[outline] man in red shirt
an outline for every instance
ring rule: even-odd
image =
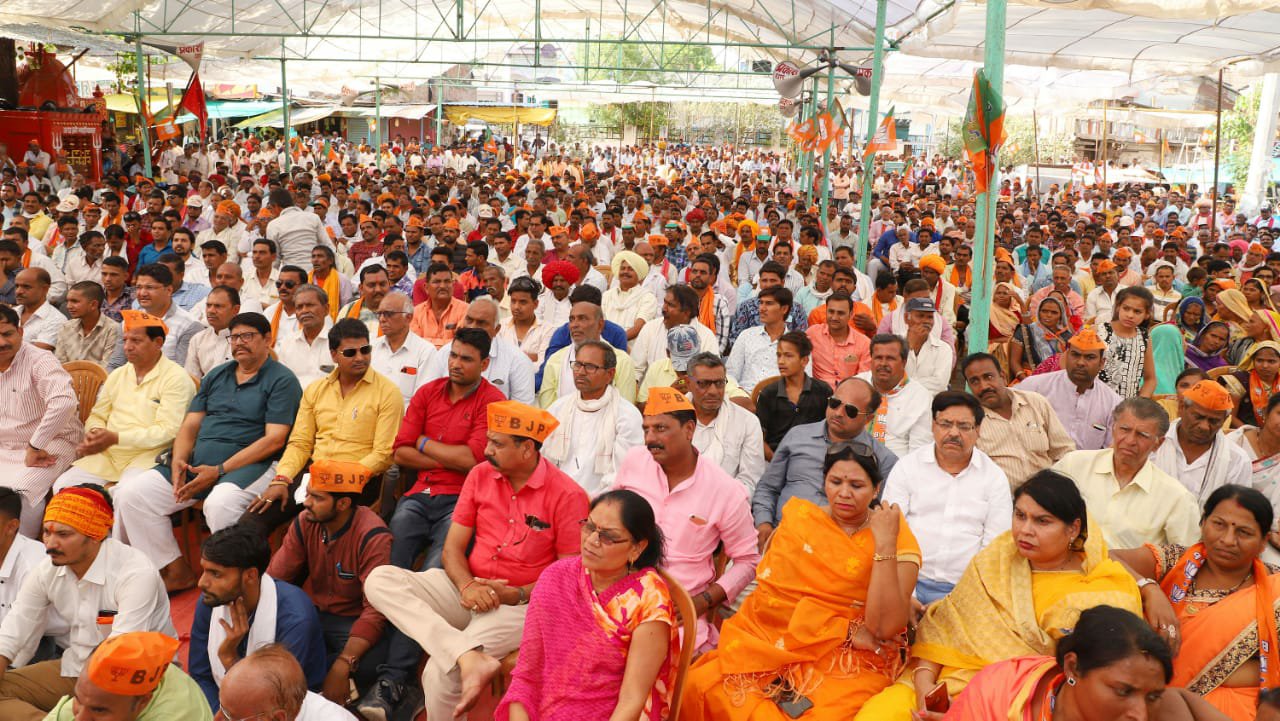
[[[388,565],[372,571],[365,584],[366,597],[392,624],[423,646],[429,657],[422,679],[428,719],[448,719],[467,710],[500,667],[500,659],[519,646],[529,594],[542,571],[555,560],[579,553],[581,522],[588,513],[588,497],[579,485],[540,456],[541,445],[558,423],[548,412],[513,401],[488,404],[486,462],[475,466],[466,478],[445,543],[443,568],[418,573]],[[357,706],[367,719],[386,719],[400,700],[400,690],[380,682]]]

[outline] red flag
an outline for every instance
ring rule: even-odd
[[[199,123],[201,142],[206,142],[208,114],[204,93],[197,73],[193,73],[189,84],[178,107],[184,109],[196,117]]]

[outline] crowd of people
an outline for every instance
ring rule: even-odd
[[[899,173],[875,166],[868,237],[859,237],[861,167],[832,166],[825,213],[797,183],[786,154],[729,147],[428,148],[401,138],[378,151],[314,135],[279,145],[239,136],[207,146],[161,146],[154,179],[138,172],[46,183],[57,158],[0,156],[0,395],[0,529],[0,719],[234,719],[445,719],[464,715],[495,688],[496,719],[855,719],[1280,719],[1280,530],[1280,250],[1269,206],[1252,219],[1189,188],[1051,186],[1041,192],[1015,177],[1000,185],[987,345],[970,346],[975,231],[972,183],[960,161],[918,158]],[[191,628],[174,628],[170,596],[199,588]],[[181,542],[208,527],[194,568]],[[189,636],[185,669],[169,663]]]

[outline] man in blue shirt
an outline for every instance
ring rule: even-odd
[[[321,688],[327,671],[324,637],[315,605],[302,589],[266,575],[271,553],[267,538],[254,526],[238,524],[214,533],[203,545],[201,563],[203,571],[198,585],[202,594],[196,608],[190,636],[189,674],[199,684],[214,711],[219,708],[219,687],[228,669],[257,648],[274,643],[282,644],[301,663],[309,689],[317,691]]]
[[[172,252],[169,223],[162,217],[158,215],[151,219],[150,226],[153,242],[138,249],[137,268],[158,262],[160,256],[165,253]]]

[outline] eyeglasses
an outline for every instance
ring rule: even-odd
[[[275,284],[278,289],[291,289],[297,286],[299,282],[290,280],[283,281],[277,280]]]
[[[233,343],[244,343],[249,341],[254,337],[261,334],[256,331],[251,331],[247,332],[243,332],[229,335],[228,340]]]
[[[694,383],[700,390],[707,390],[713,388],[722,389],[727,386],[727,379],[711,379],[709,380],[695,380]]]
[[[957,430],[963,433],[968,433],[976,430],[977,425],[973,423],[963,422],[943,421],[935,420],[934,423],[941,429],[945,431]]]
[[[257,712],[243,717],[234,717],[230,715],[221,707],[214,715],[214,721],[253,721],[269,715],[278,710],[282,710],[280,706],[269,710]]]
[[[860,415],[870,415],[872,411],[863,411],[855,405],[845,403],[837,398],[832,397],[828,399],[827,404],[829,409],[836,410],[843,407],[844,413],[851,419],[855,419]]]
[[[594,373],[604,369],[604,367],[596,364],[574,361],[570,363],[572,371],[584,371],[588,373]]]
[[[580,527],[584,538],[588,538],[594,534],[602,545],[607,547],[621,543],[627,542],[628,539],[623,538],[612,532],[601,529],[597,526],[588,518],[580,521]]]
[[[357,353],[361,355],[370,355],[372,350],[372,345],[365,345],[357,348],[349,348],[338,351],[344,358],[351,358],[355,357]]]
[[[413,314],[412,313],[403,311],[389,311],[391,310],[384,311],[380,310],[375,313],[376,317],[380,320],[385,320],[398,315],[404,315],[408,316]]]

